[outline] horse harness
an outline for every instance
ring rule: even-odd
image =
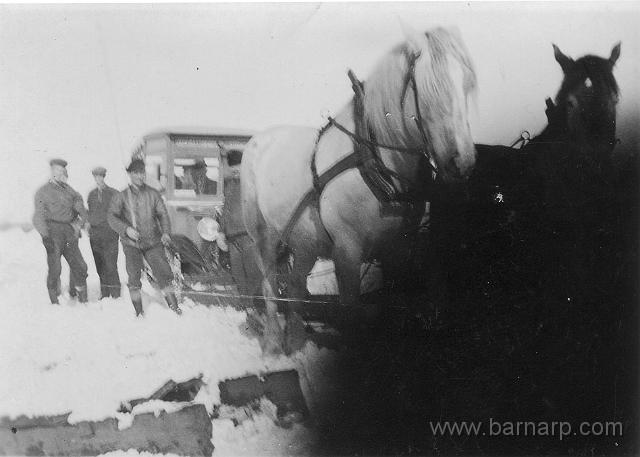
[[[429,168],[434,182],[437,176],[437,166],[433,158],[432,146],[423,125],[423,119],[420,108],[415,73],[415,64],[420,55],[419,53],[410,53],[405,49],[408,66],[400,102],[401,110],[404,110],[406,94],[411,84],[416,114],[412,118],[416,123],[423,142],[421,146],[413,148],[382,144],[376,141],[375,133],[367,124],[364,112],[364,86],[350,69],[348,73],[354,92],[354,108],[355,134],[329,116],[328,122],[321,128],[317,137],[311,159],[311,169],[313,185],[300,200],[282,232],[280,239],[283,245],[287,245],[292,230],[306,208],[313,204],[319,205],[319,200],[326,185],[340,174],[352,168],[358,168],[362,178],[377,199],[382,203],[415,203],[428,201],[428,186],[416,190],[410,181],[385,165],[377,152],[378,148],[387,149],[421,156],[420,164]],[[352,138],[354,151],[338,161],[321,174],[317,172],[316,159],[319,143],[324,133],[332,126]],[[404,186],[405,190],[398,189],[394,179]]]

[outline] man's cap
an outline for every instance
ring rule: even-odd
[[[193,167],[195,169],[202,169],[207,167],[207,165],[204,159],[197,159],[194,164]]]
[[[230,150],[227,154],[227,162],[229,166],[235,166],[241,164],[242,156],[243,155],[242,151],[238,150]]]
[[[105,168],[101,166],[98,166],[92,169],[92,175],[97,176],[95,175],[104,176],[102,177],[106,176],[106,168]]]
[[[126,169],[126,171],[130,173],[135,172],[145,172],[145,164],[143,160],[141,159],[133,159]]]
[[[55,158],[49,161],[50,166],[56,166],[54,165],[65,167],[67,167],[67,161],[57,158]]]

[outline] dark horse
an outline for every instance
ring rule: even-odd
[[[613,159],[618,89],[613,73],[621,48],[617,45],[606,59],[588,55],[574,61],[555,48],[555,57],[565,74],[559,92],[547,105],[548,126],[522,149],[477,144],[477,163],[467,183],[444,187],[431,204],[431,246],[448,252],[433,253],[433,261],[446,262],[434,284],[448,283],[444,312],[424,311],[425,321],[413,324],[416,329],[381,339],[388,347],[390,363],[379,364],[374,372],[387,375],[366,398],[375,398],[385,406],[384,415],[399,403],[396,435],[414,427],[411,446],[423,447],[416,455],[438,448],[438,453],[547,453],[588,452],[613,453],[622,442],[608,443],[585,437],[569,438],[562,444],[520,437],[509,443],[464,436],[443,451],[443,440],[423,440],[425,417],[437,419],[443,410],[448,417],[502,418],[521,417],[541,421],[560,416],[571,422],[610,414],[622,423],[636,423],[637,373],[637,267],[637,226],[633,219],[637,197],[622,162]],[[406,419],[414,408],[422,409],[414,415],[422,421],[417,427]],[[395,392],[408,391],[402,404]],[[634,439],[627,442],[630,450],[637,445]],[[394,392],[379,400],[383,392]]]
[[[487,258],[493,262],[502,250],[507,261],[517,269],[522,252],[506,249],[505,244],[520,243],[536,259],[529,264],[527,274],[531,289],[561,296],[566,300],[580,300],[594,282],[593,273],[595,235],[611,217],[610,210],[613,205],[613,181],[612,152],[615,145],[616,107],[618,100],[618,87],[612,71],[620,54],[620,43],[613,47],[609,59],[588,55],[575,60],[563,54],[557,46],[553,46],[555,58],[562,68],[564,79],[554,101],[547,99],[548,126],[521,149],[503,146],[477,144],[477,164],[468,184],[451,190],[445,189],[433,203],[433,238],[439,252],[433,255],[447,259],[461,240],[468,245],[484,243]],[[444,272],[454,277],[462,269],[475,275],[487,265],[477,267],[452,265],[458,261],[453,260],[444,266],[432,283],[442,281]],[[500,242],[481,240],[482,233],[501,236]],[[460,208],[457,214],[451,208]]]

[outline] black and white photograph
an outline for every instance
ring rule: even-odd
[[[329,2],[91,3],[3,3],[0,12],[0,456],[167,456],[635,456],[640,452],[638,271],[640,136],[640,1],[489,1]]]

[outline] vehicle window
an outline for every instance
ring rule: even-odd
[[[195,197],[200,195],[209,196],[213,196],[218,194],[219,169],[219,161],[217,157],[212,158],[176,158],[174,161],[174,189],[175,187],[174,195],[182,197]]]
[[[165,166],[163,158],[159,156],[155,156],[151,155],[146,157],[145,163],[146,165],[146,184],[161,192],[165,192],[167,180]]]

